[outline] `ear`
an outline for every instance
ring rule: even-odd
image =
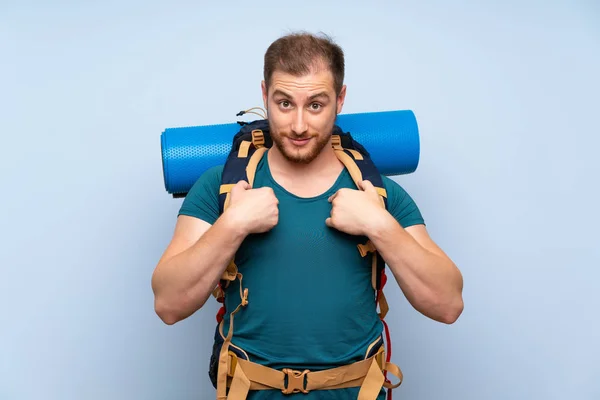
[[[340,91],[340,93],[337,97],[337,114],[340,114],[342,110],[346,94],[346,85],[343,85]]]
[[[261,86],[263,101],[265,110],[266,109],[268,109],[268,104],[267,106],[268,100],[266,84],[264,80],[262,80],[261,82]]]

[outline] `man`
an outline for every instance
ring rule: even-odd
[[[361,182],[358,189],[347,170],[334,153],[331,140],[336,115],[342,111],[346,93],[344,78],[344,56],[340,47],[327,38],[304,34],[291,34],[274,41],[266,52],[262,93],[273,144],[258,164],[253,186],[242,180],[232,188],[229,207],[219,216],[219,194],[222,166],[212,168],[202,175],[188,193],[180,210],[173,238],[157,265],[152,280],[156,313],[167,324],[173,324],[190,316],[204,305],[233,258],[243,280],[227,286],[225,298],[226,313],[222,332],[217,332],[215,361],[231,320],[231,312],[235,311],[235,332],[231,337],[230,348],[241,357],[276,370],[285,369],[319,371],[352,364],[364,359],[376,347],[380,346],[383,326],[374,307],[370,259],[359,254],[356,246],[370,240],[387,264],[397,283],[412,306],[427,317],[450,325],[458,318],[463,309],[461,272],[429,236],[419,209],[408,194],[395,181],[383,176],[388,202],[387,210],[381,206],[379,194],[368,180]],[[356,399],[361,387],[309,391],[302,399]],[[249,392],[249,398],[262,399],[289,398],[278,390],[259,390]]]

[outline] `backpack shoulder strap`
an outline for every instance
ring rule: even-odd
[[[246,180],[252,188],[254,182],[255,174],[258,164],[268,148],[273,144],[269,134],[268,123],[266,120],[259,120],[244,125],[234,137],[232,143],[232,147],[224,164],[219,192],[219,214],[221,214],[229,207],[231,190],[238,181]],[[224,303],[224,289],[228,287],[230,283],[240,277],[237,267],[234,260],[232,260],[223,273],[218,285],[213,291],[213,295],[219,303]],[[217,321],[220,322],[225,314],[225,308],[223,305],[217,315]]]
[[[259,162],[266,151],[272,144],[268,128],[268,122],[265,120],[258,120],[243,126],[233,139],[232,146],[223,168],[221,183],[219,194],[219,214],[223,213],[229,204],[230,194],[231,189],[239,181],[244,180],[248,182],[252,188],[254,182],[255,172]]]
[[[337,126],[332,137],[332,145],[339,160],[345,165],[357,187],[359,182],[363,180],[367,180],[371,182],[378,192],[382,201],[382,205],[387,209],[387,195],[380,172],[373,162],[367,150],[351,136],[350,132],[344,132]]]
[[[358,188],[358,182],[365,180],[369,180],[379,193],[383,208],[388,208],[387,195],[381,175],[366,149],[352,137],[349,132],[343,132],[337,125],[332,136],[332,145],[339,160],[343,163],[350,174]],[[388,304],[383,293],[383,288],[387,280],[385,273],[385,262],[375,248],[372,242],[368,241],[367,243],[358,245],[358,249],[363,257],[372,252],[372,285],[376,293],[376,302],[380,308],[380,318],[383,320],[389,309]]]
[[[357,187],[360,180],[369,180],[379,193],[383,208],[387,209],[388,203],[387,195],[381,175],[379,171],[373,162],[368,152],[362,145],[352,138],[351,134],[342,132],[340,128],[336,126],[332,139],[332,145],[339,160],[345,165]],[[391,338],[388,326],[384,319],[389,310],[389,305],[383,292],[383,288],[388,280],[385,271],[386,264],[384,260],[376,249],[372,242],[369,240],[364,244],[358,244],[358,250],[363,258],[372,252],[372,285],[375,292],[375,307],[379,306],[379,317],[383,323],[387,342],[386,362],[390,362],[392,353]],[[385,381],[388,382],[387,373],[384,376]]]

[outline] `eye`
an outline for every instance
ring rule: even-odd
[[[321,104],[317,103],[312,103],[311,105],[311,109],[315,111],[317,111],[322,107]]]
[[[290,102],[286,100],[283,100],[279,102],[279,104],[282,108],[286,108],[290,107]]]

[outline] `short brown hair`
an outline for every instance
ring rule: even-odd
[[[267,50],[264,57],[264,79],[268,89],[273,72],[277,70],[294,75],[299,76],[309,73],[312,67],[318,66],[320,62],[329,68],[333,76],[335,92],[339,94],[343,85],[345,69],[344,53],[340,46],[335,43],[330,37],[324,34],[316,35],[304,32],[298,32],[289,34],[279,38],[270,45]]]

